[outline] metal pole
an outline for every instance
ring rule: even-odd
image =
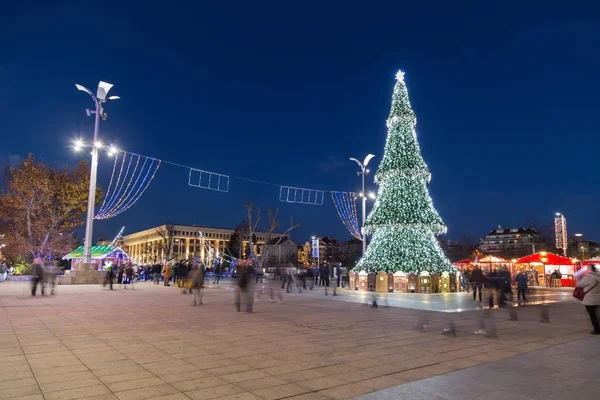
[[[365,172],[366,170],[364,166],[362,166],[362,227],[361,231],[362,235],[362,253],[364,257],[364,255],[366,251],[366,235],[365,231],[366,213],[366,204],[365,181]]]
[[[93,226],[97,177],[98,155],[99,148],[96,145],[98,142],[100,117],[102,113],[101,101],[96,98],[96,109],[94,135],[90,176],[87,213],[83,259],[83,264],[91,264],[92,260],[92,256],[91,252],[93,231]]]

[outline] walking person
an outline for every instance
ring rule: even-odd
[[[213,284],[218,284],[221,278],[222,268],[223,267],[219,264],[216,264],[215,269],[214,275]]]
[[[104,288],[108,284],[110,290],[113,290],[113,282],[115,273],[114,271],[114,267],[115,266],[111,265],[106,269],[103,286]]]
[[[4,263],[3,262],[0,266],[0,282],[6,281],[8,276],[8,268],[6,264]]]
[[[192,305],[194,306],[203,304],[202,301],[204,282],[205,272],[205,268],[203,263],[199,264],[194,263],[191,268],[190,272],[191,278],[191,291],[193,294],[193,301]]]
[[[160,283],[161,269],[162,269],[160,264],[154,264],[152,267],[153,280],[154,284],[158,284]]]
[[[476,265],[471,273],[470,280],[472,286],[473,292],[473,298],[475,302],[477,299],[477,294],[478,292],[479,303],[483,302],[482,301],[482,294],[483,284],[485,280],[484,276],[481,269]]]
[[[47,285],[50,289],[50,295],[55,295],[56,279],[57,281],[58,270],[54,262],[51,262],[50,264],[46,266],[45,271],[45,280]]]
[[[122,265],[118,267],[117,274],[117,284],[121,284],[123,283],[124,267]]]
[[[41,287],[41,291],[42,295],[45,295],[44,282],[44,270],[42,258],[36,257],[32,266],[33,278],[31,282],[31,292],[32,296],[36,296],[37,286],[40,285]]]
[[[600,268],[596,265],[590,265],[588,268],[588,273],[582,278],[578,280],[577,287],[583,291],[583,296],[582,303],[585,307],[590,317],[593,329],[590,333],[596,335],[600,335],[600,325],[598,317],[598,310],[600,306]]]
[[[338,296],[337,292],[337,288],[340,287],[341,278],[342,270],[340,265],[339,265],[335,267],[336,281],[334,288],[333,296]]]
[[[516,275],[515,280],[517,284],[517,298],[520,303],[522,297],[523,302],[527,302],[526,295],[528,283],[528,277],[522,270]]]
[[[243,268],[240,276],[236,290],[235,296],[236,311],[240,312],[243,301],[246,303],[246,312],[252,313],[253,301],[253,295],[251,291],[251,277],[248,272],[247,268]]]
[[[164,280],[164,286],[170,286],[170,283],[169,283],[172,271],[172,268],[169,262],[164,267],[162,272]]]

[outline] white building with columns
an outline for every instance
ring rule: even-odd
[[[218,228],[195,225],[170,225],[173,238],[172,247],[172,262],[198,257],[208,265],[215,257],[223,255],[226,245],[235,229]],[[145,265],[162,262],[166,257],[164,253],[166,246],[164,237],[167,230],[167,224],[123,236],[123,245],[126,252],[135,263]],[[255,232],[256,243],[254,243],[254,252],[265,243],[265,232]],[[242,239],[242,251],[245,252],[250,238],[246,233]],[[281,235],[273,233],[272,239]],[[247,255],[243,253],[242,258]]]

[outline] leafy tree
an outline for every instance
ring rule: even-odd
[[[72,171],[66,167],[59,171],[51,168],[36,160],[34,155],[30,154],[17,168],[11,168],[6,176],[6,191],[0,197],[0,221],[6,232],[6,252],[13,258],[25,257],[48,256],[60,257],[73,248],[76,243],[72,231],[85,223],[89,184],[89,164],[82,160]],[[99,203],[101,197],[101,188],[96,188],[96,202]]]

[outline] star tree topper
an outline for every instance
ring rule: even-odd
[[[404,77],[405,73],[401,70],[399,70],[396,75],[396,80],[403,81],[404,81]]]

